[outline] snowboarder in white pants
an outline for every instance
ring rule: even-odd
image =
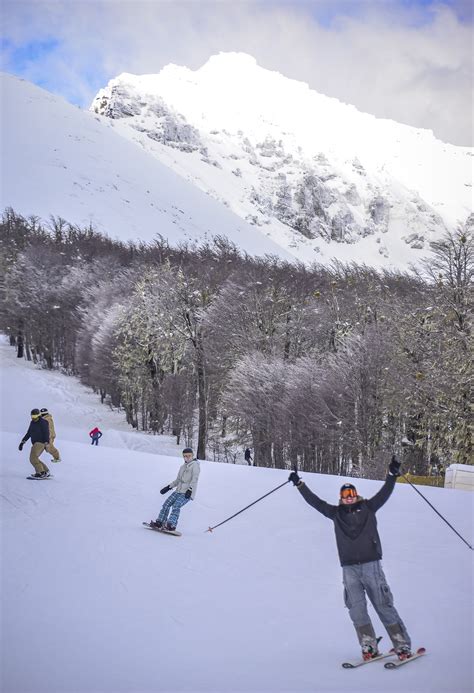
[[[411,653],[411,642],[407,630],[393,604],[393,598],[381,566],[382,550],[377,528],[376,513],[388,499],[394,489],[396,478],[400,473],[400,464],[394,455],[389,467],[389,473],[383,487],[370,499],[363,499],[352,484],[345,484],[341,487],[339,505],[331,505],[322,500],[307,487],[295,471],[289,477],[307,502],[325,516],[334,521],[336,539],[340,561],[343,569],[344,601],[356,630],[364,660],[378,656],[377,638],[367,608],[366,595],[369,598],[392,640],[393,646],[400,659],[408,658]]]

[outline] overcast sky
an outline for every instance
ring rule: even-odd
[[[97,90],[120,72],[155,73],[170,62],[196,69],[219,51],[242,51],[253,55],[261,66],[278,71],[286,76],[306,82],[315,90],[354,105],[361,110],[414,126],[432,129],[441,140],[468,146],[473,143],[472,70],[473,35],[472,12],[470,0],[311,0],[282,1],[228,0],[57,0],[53,2],[38,0],[3,0],[1,4],[2,20],[2,69],[25,78],[83,107],[88,107]]]

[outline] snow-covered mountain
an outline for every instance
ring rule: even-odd
[[[306,85],[258,67],[253,58],[242,54],[219,54],[196,72],[170,64],[157,75],[137,76],[125,74],[112,81],[95,98],[90,111],[84,111],[27,82],[8,75],[1,76],[2,116],[2,141],[0,207],[47,219],[52,215],[80,225],[91,225],[115,238],[149,241],[160,234],[173,244],[184,240],[196,242],[224,235],[251,255],[275,254],[283,258],[327,263],[334,259],[403,268],[428,253],[429,241],[466,220],[472,207],[472,150],[436,141],[432,133],[374,117],[310,90]]]
[[[81,226],[91,224],[99,230],[119,239],[150,241],[159,234],[174,244],[181,241],[198,242],[219,235],[226,236],[238,246],[255,255],[272,254],[291,259],[291,254],[267,236],[263,229],[254,227],[153,157],[117,133],[114,121],[84,111],[29,83],[4,73],[1,77],[2,115],[0,208],[10,206],[17,212],[27,216],[36,215],[47,221],[51,214]]]
[[[332,256],[347,260],[365,260],[371,263],[404,265],[427,252],[429,241],[466,220],[472,209],[472,150],[438,141],[431,132],[380,119],[311,90],[307,85],[259,67],[251,56],[239,53],[220,53],[196,71],[168,64],[159,74],[138,76],[123,73],[97,94],[90,109],[116,123],[116,130],[257,227],[298,258],[324,260]]]

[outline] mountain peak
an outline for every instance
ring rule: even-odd
[[[246,53],[233,52],[214,55],[196,71],[170,64],[156,75],[120,76],[99,93],[91,108],[117,121],[120,132],[251,223],[259,227],[301,259],[335,257],[340,259],[404,265],[415,259],[413,251],[427,253],[429,242],[466,219],[471,210],[470,160],[465,149],[437,141],[432,133],[360,112],[356,108],[311,90],[308,85],[259,66],[254,58]]]
[[[208,60],[199,70],[200,72],[204,71],[239,70],[252,70],[259,67],[255,58],[247,53],[241,52],[219,52],[218,54],[211,56]]]

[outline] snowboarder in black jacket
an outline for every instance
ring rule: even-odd
[[[292,472],[289,477],[306,501],[314,508],[334,522],[336,541],[341,565],[343,570],[344,600],[356,630],[364,659],[370,659],[378,655],[377,639],[367,608],[366,596],[368,596],[391,639],[395,650],[401,660],[411,655],[411,641],[405,627],[394,606],[392,595],[381,566],[382,551],[380,539],[377,528],[376,513],[389,498],[394,488],[396,479],[400,472],[400,464],[394,455],[389,467],[389,472],[383,487],[370,499],[365,499],[359,496],[355,487],[348,483],[341,487],[339,505],[331,505],[321,499],[309,489],[296,472]]]
[[[49,470],[45,463],[39,459],[39,455],[46,450],[50,442],[49,426],[47,421],[41,417],[40,410],[36,408],[31,410],[31,421],[28,429],[25,435],[22,439],[19,445],[19,450],[22,451],[23,446],[28,439],[31,439],[32,446],[29,459],[35,470],[34,478],[47,478],[50,474]]]

